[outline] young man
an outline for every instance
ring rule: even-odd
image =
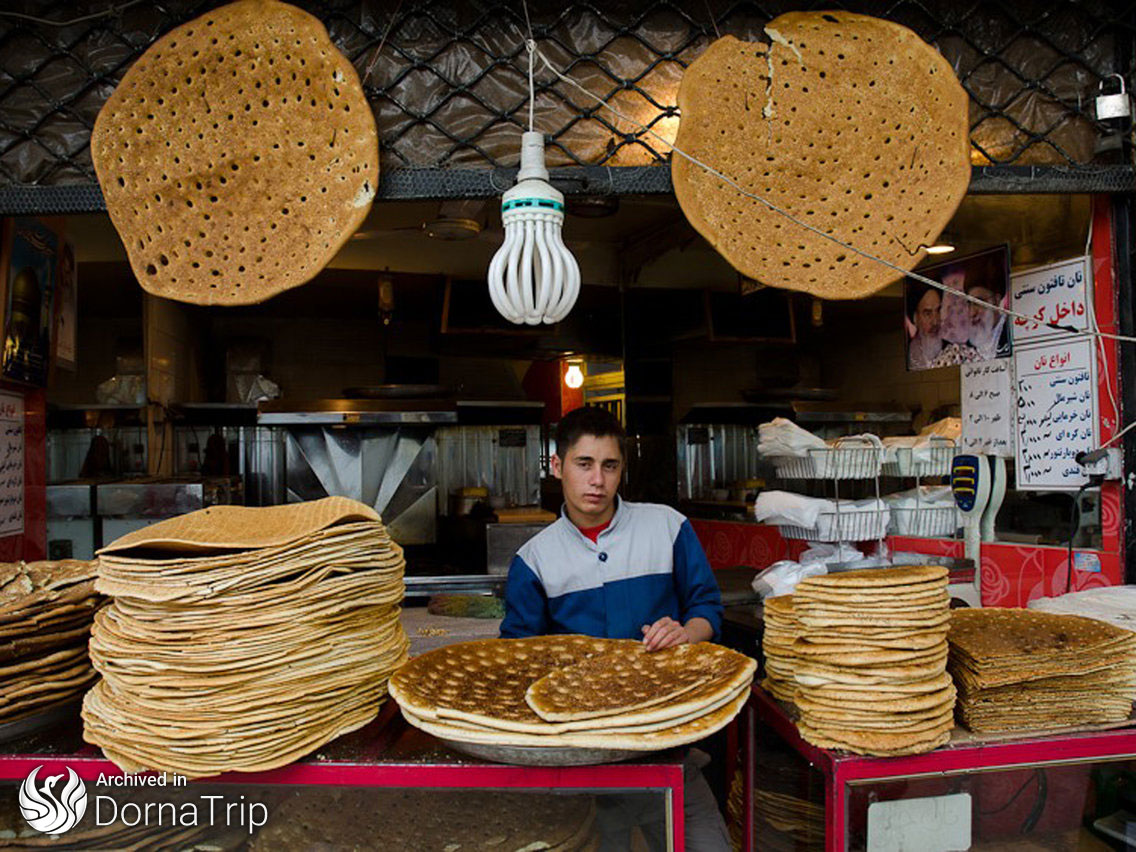
[[[576,633],[609,638],[639,638],[652,650],[713,639],[720,631],[722,611],[720,593],[700,543],[686,518],[668,506],[624,502],[617,495],[624,464],[622,425],[604,409],[587,407],[574,410],[563,418],[557,429],[557,452],[552,458],[552,472],[562,483],[564,502],[562,517],[525,544],[513,559],[506,586],[506,615],[501,627],[502,638],[560,633]]]
[[[568,413],[558,425],[552,471],[562,484],[564,504],[560,518],[524,545],[511,562],[506,588],[506,615],[500,628],[503,638],[572,632],[610,638],[640,638],[649,651],[712,639],[719,634],[722,615],[721,595],[702,548],[685,516],[664,505],[628,503],[617,496],[624,466],[624,431],[618,420],[604,409],[585,407]],[[700,769],[709,759],[696,749],[686,757],[684,808],[686,848],[692,852],[724,852],[730,848],[724,822]],[[601,833],[601,851],[629,848],[631,828],[638,825],[653,849],[666,847],[656,796],[615,795],[599,799],[597,817]]]

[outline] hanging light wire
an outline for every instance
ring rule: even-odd
[[[521,0],[525,18],[527,33],[525,43],[528,53],[528,59],[529,117],[528,128],[530,132],[534,131],[535,119],[535,63],[537,55],[537,48],[530,15],[526,0]]]
[[[143,0],[131,0],[125,3],[114,5],[102,11],[70,19],[60,21],[42,18],[22,13],[4,10],[0,10],[0,16],[30,21],[38,24],[61,27],[65,27],[84,22],[118,14],[127,9],[140,4]]]
[[[490,299],[500,314],[513,323],[533,325],[558,322],[565,318],[577,300],[581,283],[578,263],[563,242],[564,195],[549,183],[549,174],[545,164],[543,135],[535,130],[536,61],[539,56],[527,4],[523,3],[527,33],[523,40],[528,52],[529,129],[522,134],[520,164],[515,185],[502,194],[501,219],[505,234],[504,242],[492,259],[487,272]]]

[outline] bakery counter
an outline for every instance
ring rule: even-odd
[[[1105,849],[1124,837],[1127,825],[1136,820],[1136,802],[1132,782],[1136,772],[1136,730],[1131,728],[981,741],[962,731],[947,745],[925,754],[884,758],[860,756],[816,747],[804,740],[784,708],[759,687],[754,686],[749,705],[757,723],[742,734],[746,739],[743,796],[746,807],[747,851],[759,838],[759,848],[822,848],[829,850],[894,849]]]
[[[501,618],[478,618],[430,613],[425,606],[404,606],[400,614],[400,621],[410,642],[410,656],[415,656],[442,646],[481,639],[498,638]]]
[[[304,759],[281,768],[249,773],[231,773],[190,782],[174,776],[150,775],[126,776],[94,747],[83,743],[76,715],[53,728],[0,745],[0,784],[21,785],[34,770],[41,781],[54,775],[70,780],[72,770],[89,789],[87,813],[71,835],[61,835],[55,848],[106,848],[129,844],[115,832],[126,832],[139,803],[138,815],[160,820],[162,803],[172,804],[174,815],[191,800],[197,804],[196,822],[204,820],[203,801],[216,809],[234,803],[229,819],[220,819],[220,809],[212,815],[213,833],[178,835],[179,841],[209,842],[217,849],[246,848],[228,844],[225,832],[235,820],[248,833],[238,839],[254,842],[248,848],[283,848],[277,843],[256,845],[257,832],[270,830],[285,832],[310,828],[312,810],[343,808],[343,819],[361,819],[365,812],[387,813],[396,790],[403,808],[413,808],[421,795],[407,791],[447,790],[463,794],[481,790],[510,791],[500,807],[517,811],[514,794],[588,796],[594,818],[594,795],[610,791],[633,791],[643,799],[642,808],[658,817],[667,834],[670,848],[682,849],[682,754],[678,751],[649,754],[627,762],[594,766],[522,766],[491,763],[452,751],[436,739],[405,723],[393,701],[386,701],[378,718],[358,731],[340,737]],[[375,841],[361,827],[357,835],[341,827],[296,838],[293,848],[334,841],[367,844]],[[0,839],[8,828],[22,838],[29,831],[15,812],[15,790],[0,813]],[[509,820],[508,814],[497,814],[484,798],[473,797],[480,815],[465,814],[466,820]],[[567,842],[554,848],[585,848],[591,832],[577,846]],[[53,847],[44,835],[35,834],[38,846]],[[414,817],[427,821],[437,808]],[[151,824],[153,832],[170,827]],[[148,813],[141,799],[154,805]],[[377,797],[366,805],[368,791]],[[149,843],[160,834],[144,836]]]

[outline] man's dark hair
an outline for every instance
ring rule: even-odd
[[[905,305],[907,317],[914,323],[915,321],[919,303],[927,292],[938,289],[914,279],[909,278],[906,283],[905,296]]]
[[[574,444],[584,435],[596,437],[615,437],[618,441],[621,457],[625,457],[625,431],[618,418],[605,409],[593,406],[585,406],[571,411],[561,419],[557,426],[555,437],[557,454],[563,459]]]
[[[973,259],[968,263],[972,268],[968,269],[966,281],[964,285],[964,292],[968,292],[975,287],[983,287],[994,293],[999,302],[1005,296],[1007,285],[1004,267],[997,255],[989,255]]]

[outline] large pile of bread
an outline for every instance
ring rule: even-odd
[[[1079,616],[1020,609],[993,609],[955,610],[951,626],[949,667],[959,690],[957,717],[968,729],[980,733],[1056,729],[1124,722],[1129,718],[1136,695],[1136,633],[1109,623]]]
[[[909,754],[930,750],[949,741],[955,721],[978,735],[1110,727],[1129,723],[1136,698],[1136,633],[1120,626],[1080,616],[1024,609],[988,608],[949,609],[947,569],[935,566],[865,569],[802,579],[792,595],[765,600],[765,690],[793,707],[801,736],[815,745],[873,755]]]
[[[955,689],[946,670],[947,640],[950,617],[947,569],[933,566],[857,570],[807,578],[798,584],[790,601],[768,600],[765,607],[773,616],[773,648],[767,652],[766,665],[773,695],[793,702],[799,712],[798,727],[803,737],[815,745],[874,755],[910,754],[928,751],[948,741],[953,724]]]
[[[255,771],[281,766],[374,719],[386,693],[388,677],[406,660],[408,642],[399,621],[404,558],[372,508],[337,496],[314,502],[266,508],[223,506],[198,511],[133,532],[101,550],[98,589],[113,599],[96,617],[89,653],[102,679],[86,696],[83,712],[85,738],[126,771],[165,770],[196,778],[230,770]]]
[[[103,599],[95,592],[95,563],[75,560],[0,564],[0,724],[12,723],[77,702],[96,677],[88,659],[87,642],[95,614]]]

